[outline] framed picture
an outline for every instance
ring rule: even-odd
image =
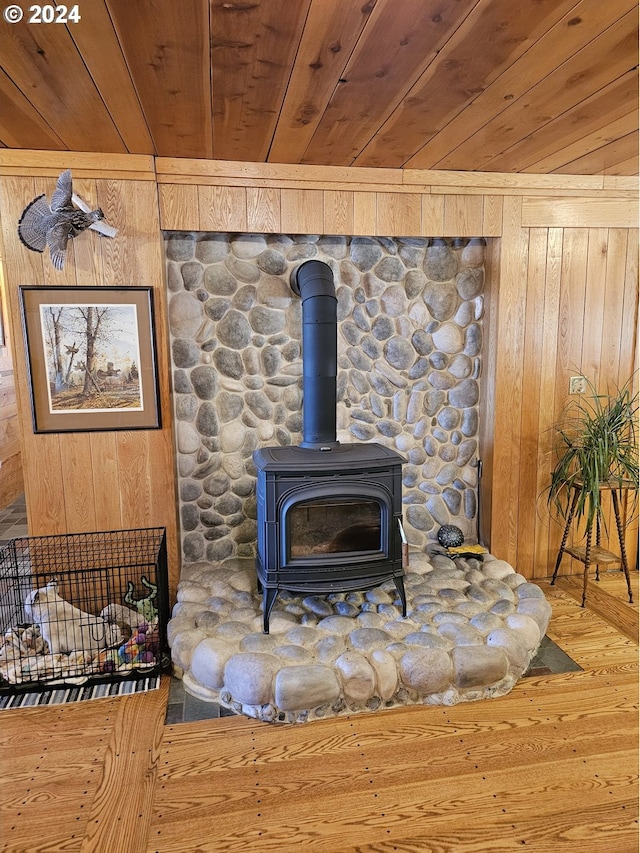
[[[152,289],[147,287],[63,287],[25,286],[20,288],[20,302],[25,341],[34,433],[110,430],[155,429],[160,427],[160,420]]]

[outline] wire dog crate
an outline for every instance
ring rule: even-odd
[[[0,549],[0,694],[46,690],[54,685],[73,686],[90,682],[112,682],[124,678],[144,678],[168,668],[169,656],[166,634],[168,615],[168,594],[166,532],[163,527],[131,530],[16,538]]]

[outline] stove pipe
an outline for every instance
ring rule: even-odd
[[[340,445],[336,437],[337,320],[337,303],[332,270],[325,262],[313,260],[301,263],[291,274],[291,288],[302,299],[303,396],[303,439],[301,447],[328,451]]]

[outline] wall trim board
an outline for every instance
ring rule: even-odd
[[[0,149],[0,175],[23,177],[57,176],[61,171],[70,168],[75,178],[106,178],[112,180],[140,180],[155,181],[155,169],[154,158],[150,155],[142,155],[55,151]]]
[[[484,172],[471,172],[338,166],[336,167],[263,163],[249,163],[238,161],[203,160],[157,157],[155,162],[159,183],[167,182],[176,183],[177,179],[196,178],[226,181],[233,179],[276,181],[280,184],[292,181],[308,184],[322,183],[348,185],[354,184],[396,186],[410,186],[415,191],[428,191],[432,187],[480,188],[493,189],[505,188],[522,190],[539,189],[549,191],[570,190],[583,190],[597,192],[605,189],[605,176]],[[617,181],[607,180],[606,189],[637,189],[638,178],[625,178]]]
[[[587,198],[538,198],[524,197],[523,202],[522,223],[524,227],[560,227],[565,228],[588,227],[592,228],[607,227],[634,228],[638,227],[640,209],[637,198],[619,199],[597,197]]]

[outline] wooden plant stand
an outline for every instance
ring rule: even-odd
[[[624,532],[621,520],[618,492],[626,492],[636,488],[632,483],[603,482],[600,487],[600,492],[609,492],[611,496],[616,523],[620,552],[619,556],[605,549],[600,546],[600,528],[599,519],[596,519],[596,544],[592,545],[593,521],[586,529],[585,546],[567,545],[567,541],[574,516],[582,483],[574,483],[574,494],[567,519],[562,539],[550,585],[554,585],[564,552],[584,564],[584,576],[582,600],[581,606],[585,607],[589,569],[592,564],[596,564],[596,580],[599,580],[599,565],[621,564],[625,575],[630,603],[633,603],[633,598],[628,563],[624,538]]]

